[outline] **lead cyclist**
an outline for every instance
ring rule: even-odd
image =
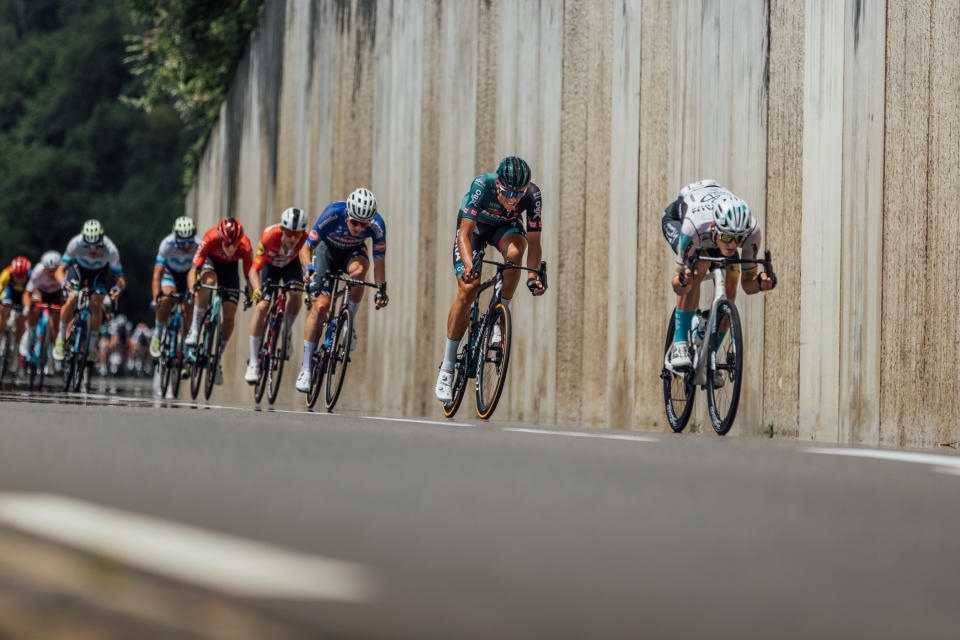
[[[744,259],[758,259],[763,233],[743,200],[711,179],[705,179],[685,186],[680,192],[677,199],[664,210],[661,221],[664,236],[676,254],[676,271],[671,280],[672,289],[677,294],[674,341],[669,354],[669,366],[675,371],[689,370],[692,365],[690,349],[687,339],[700,297],[700,283],[708,272],[710,263],[698,260],[694,272],[687,266],[696,251],[711,256],[733,257],[742,249]],[[728,299],[736,300],[738,274],[744,291],[749,295],[773,289],[777,282],[764,273],[758,273],[757,264],[745,265],[741,272],[740,264],[726,265],[725,292]],[[727,328],[722,327],[717,344],[721,344]],[[723,386],[722,376],[715,376],[714,385]]]

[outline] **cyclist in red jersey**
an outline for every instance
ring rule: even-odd
[[[204,284],[233,290],[220,292],[223,302],[222,349],[232,335],[240,287],[236,263],[242,260],[244,277],[249,285],[249,274],[253,260],[250,240],[245,234],[241,223],[234,218],[222,219],[218,225],[205,233],[199,244],[187,277],[188,287],[192,289],[198,281]],[[185,340],[187,346],[197,345],[200,322],[210,303],[211,290],[200,289],[196,291],[192,325]],[[223,384],[222,367],[218,365],[215,380],[215,384]]]
[[[256,384],[260,371],[259,354],[270,304],[264,297],[264,290],[268,285],[281,279],[286,284],[303,283],[303,265],[299,253],[306,240],[307,214],[302,209],[290,207],[283,211],[280,224],[275,224],[266,228],[259,243],[249,275],[254,299],[258,301],[250,325],[250,355],[244,378],[249,384]],[[292,325],[301,306],[300,295],[294,291],[287,294],[285,310],[284,329],[289,344]]]

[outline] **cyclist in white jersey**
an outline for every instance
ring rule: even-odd
[[[56,272],[61,263],[62,256],[58,251],[50,250],[43,254],[39,263],[33,269],[25,289],[28,295],[24,311],[29,329],[24,335],[20,345],[20,352],[25,358],[28,354],[33,332],[39,320],[40,312],[34,305],[40,303],[59,306],[63,305],[63,294],[61,285],[56,276]],[[52,332],[59,322],[60,310],[50,308],[49,337],[53,338]]]
[[[173,305],[173,299],[167,296],[176,292],[183,296],[183,318],[192,318],[192,297],[188,295],[189,291],[187,279],[197,247],[196,237],[196,226],[193,220],[185,215],[175,220],[172,232],[161,241],[156,258],[152,283],[152,291],[156,314],[156,324],[149,347],[151,356],[155,358],[160,357],[161,338],[166,328]],[[168,295],[158,299],[161,292]]]
[[[71,239],[64,254],[56,277],[62,283],[66,282],[67,299],[62,308],[58,334],[53,351],[54,360],[62,360],[64,356],[64,343],[67,327],[73,317],[77,302],[77,290],[85,283],[89,284],[94,294],[90,295],[91,327],[88,361],[97,362],[97,346],[95,338],[98,334],[102,318],[101,314],[103,298],[107,292],[106,281],[110,273],[114,276],[116,284],[110,291],[110,297],[115,300],[126,286],[118,251],[115,245],[104,233],[101,223],[97,219],[86,220],[80,234]]]
[[[700,299],[700,283],[708,272],[710,262],[698,261],[693,272],[687,265],[697,250],[703,255],[731,257],[742,247],[744,259],[756,259],[760,251],[762,233],[744,201],[712,180],[706,179],[686,186],[662,214],[662,228],[665,238],[677,254],[676,270],[671,283],[676,296],[674,343],[669,354],[669,366],[676,371],[688,370],[692,363],[687,337]],[[773,289],[776,282],[764,273],[758,274],[757,264],[746,265],[741,272],[740,264],[726,265],[725,294],[731,301],[736,298],[738,274],[744,291],[749,295]]]

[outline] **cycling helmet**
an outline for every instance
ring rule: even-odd
[[[284,210],[281,216],[281,225],[282,229],[299,232],[305,231],[307,226],[307,215],[302,209],[290,207]]]
[[[188,240],[194,238],[196,234],[196,226],[193,220],[190,217],[184,216],[176,218],[173,228],[174,233],[177,239],[182,240]]]
[[[233,217],[222,219],[217,228],[219,237],[222,243],[230,245],[234,244],[241,240],[244,234],[242,224]]]
[[[62,257],[60,253],[54,250],[51,250],[44,253],[41,258],[41,263],[44,269],[54,269],[58,267],[61,262]]]
[[[25,278],[29,273],[32,265],[28,259],[22,256],[18,256],[13,259],[9,267],[10,274],[14,277],[20,279]]]
[[[97,245],[102,244],[104,233],[101,223],[95,219],[89,219],[84,223],[81,234],[83,241],[89,245]]]
[[[375,197],[373,193],[367,189],[362,187],[353,191],[348,197],[346,203],[346,212],[349,217],[357,221],[366,222],[372,220],[377,212],[377,205]]]
[[[525,189],[530,181],[531,177],[531,172],[528,164],[520,158],[515,156],[510,156],[503,159],[499,165],[496,172],[499,185],[506,189],[513,191],[521,191]]]
[[[713,212],[713,221],[716,230],[721,233],[742,234],[748,227],[751,217],[747,204],[737,196],[727,196],[717,202]]]

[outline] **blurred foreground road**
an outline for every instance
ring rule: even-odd
[[[521,425],[383,419],[322,413],[257,411],[249,406],[230,408],[153,407],[150,398],[80,405],[28,402],[23,395],[0,394],[0,570],[0,619],[5,601],[20,609],[56,598],[58,588],[77,593],[78,581],[114,604],[137,590],[144,602],[182,598],[191,612],[169,622],[148,612],[138,621],[136,604],[100,622],[123,630],[116,637],[171,637],[190,630],[206,636],[238,637],[244,623],[250,637],[396,638],[957,638],[960,627],[960,474],[960,457],[935,451],[909,455],[785,442],[637,432],[577,431]],[[7,629],[13,637],[29,637],[28,621]],[[108,540],[98,548],[85,535]]]

